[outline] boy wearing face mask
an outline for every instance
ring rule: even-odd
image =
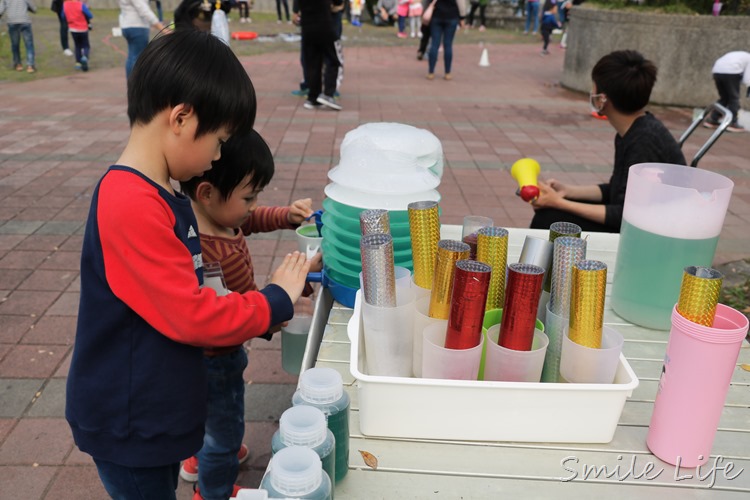
[[[667,128],[653,115],[645,110],[657,75],[657,67],[635,50],[614,51],[601,58],[591,71],[593,84],[590,99],[591,107],[606,118],[616,131],[613,173],[608,183],[585,185],[564,184],[554,179],[539,182],[540,197],[532,203],[535,212],[530,228],[548,229],[553,222],[564,221],[578,224],[584,231],[607,232],[619,233],[622,217],[629,167],[639,163],[653,162],[685,165],[686,161],[677,142]]]

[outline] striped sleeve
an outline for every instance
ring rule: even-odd
[[[268,232],[280,229],[296,229],[297,225],[293,224],[288,221],[288,216],[290,211],[289,207],[269,207],[259,206],[253,211],[251,215],[241,228],[243,234],[248,235],[254,233]]]

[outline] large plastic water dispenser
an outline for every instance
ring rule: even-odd
[[[394,265],[413,269],[407,207],[410,202],[426,200],[439,201],[441,196],[437,190],[443,171],[443,153],[440,141],[429,131],[398,123],[368,123],[347,133],[341,145],[339,164],[327,174],[331,182],[325,189],[322,236],[325,274],[332,283],[354,290],[359,289],[359,275],[361,271],[359,214],[366,209],[388,209],[391,232],[394,241]],[[346,301],[334,294],[335,298],[346,305]]]

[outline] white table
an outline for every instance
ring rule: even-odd
[[[695,469],[677,469],[653,456],[646,446],[646,438],[669,332],[651,330],[633,325],[616,315],[607,303],[604,322],[615,327],[625,336],[624,354],[640,380],[639,386],[626,403],[613,440],[607,444],[565,444],[459,441],[369,437],[360,433],[356,381],[349,371],[350,345],[346,329],[353,310],[334,302],[326,290],[319,297],[302,368],[325,365],[340,372],[352,401],[350,424],[350,469],[347,477],[336,485],[336,497],[341,499],[472,498],[603,498],[611,499],[656,498],[662,499],[709,498],[750,498],[750,374],[738,365],[750,363],[750,346],[744,342],[724,408],[709,462],[700,469],[701,480]],[[588,238],[587,258],[604,261],[609,267],[607,297],[610,289],[619,235],[591,233]],[[526,234],[547,238],[548,232],[523,229],[510,229],[509,262],[516,262]],[[357,450],[364,450],[376,456],[379,463],[378,470],[369,469]],[[460,226],[443,226],[442,238],[460,239]],[[601,472],[605,465],[610,476],[596,475],[595,467]],[[730,461],[735,468],[728,473],[722,468]]]

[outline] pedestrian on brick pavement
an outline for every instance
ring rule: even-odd
[[[292,318],[294,304],[302,293],[310,263],[299,251],[286,256],[263,290],[219,296],[211,287],[205,287],[198,224],[188,198],[175,191],[170,180],[185,181],[204,173],[221,154],[221,145],[232,136],[251,132],[256,113],[255,92],[246,71],[230,48],[209,33],[185,29],[154,39],[138,58],[128,82],[128,113],[131,131],[125,150],[96,184],[84,233],[80,271],[80,300],[76,336],[66,390],[66,417],[79,450],[92,456],[101,480],[110,497],[175,500],[180,462],[201,450],[206,425],[208,380],[203,361],[203,347],[235,347]]]
[[[75,68],[87,72],[89,68],[90,47],[89,38],[90,21],[93,17],[88,5],[79,0],[64,0],[63,9],[63,17],[67,23],[74,42],[76,64]]]
[[[536,35],[538,31],[539,27],[539,0],[526,0],[526,17],[524,35],[529,34],[529,30],[533,27],[533,32],[532,34]]]
[[[312,215],[312,202],[309,198],[295,201],[288,207],[258,207],[258,196],[272,179],[274,172],[274,161],[269,146],[256,131],[247,134],[234,136],[222,146],[222,157],[212,163],[212,169],[199,176],[180,183],[182,192],[189,197],[197,220],[204,264],[217,262],[223,271],[226,288],[232,292],[245,293],[258,290],[252,261],[246,238],[252,234],[285,229],[294,230],[308,217]],[[239,465],[249,457],[248,447],[242,444],[244,432],[244,384],[243,373],[249,361],[244,346],[236,345],[229,347],[209,347],[204,350],[204,364],[208,373],[208,409],[203,446],[198,454],[185,461],[181,466],[180,475],[185,480],[199,483],[193,500],[223,500],[237,494],[239,487],[235,485]],[[270,341],[271,335],[262,337]]]
[[[419,46],[417,53],[417,60],[423,60],[424,56],[427,51],[429,45],[431,34],[431,30],[430,23],[426,23],[422,22],[420,30],[421,34]],[[423,12],[428,7],[432,0],[422,0]]]
[[[459,26],[463,27],[463,22],[466,12],[465,0],[436,0],[435,6],[431,20],[429,24],[431,32],[431,42],[429,54],[429,69],[427,77],[428,80],[433,80],[438,54],[441,42],[443,46],[444,66],[445,73],[444,80],[451,80],[452,76],[451,72],[452,66],[453,53],[452,49],[454,36]]]
[[[357,27],[361,27],[361,20],[362,8],[363,0],[349,0],[350,4],[349,12],[351,17],[350,22],[353,26]]]
[[[398,28],[397,35],[398,38],[407,38],[408,36],[406,32],[406,23],[409,17],[409,10],[410,0],[397,0],[397,24]]]
[[[251,4],[251,0],[238,0],[237,5],[239,12],[239,17],[240,23],[251,23],[252,21],[250,16]]]
[[[150,35],[149,27],[152,27],[159,31],[164,30],[164,25],[158,18],[150,8],[148,0],[118,0],[120,9],[119,24],[128,46],[128,53],[125,64],[126,76],[128,78],[139,56],[149,43]]]
[[[322,106],[338,111],[342,109],[335,96],[340,76],[340,69],[343,65],[340,46],[340,35],[337,31],[335,20],[332,16],[333,8],[344,5],[342,0],[299,0],[299,20],[301,24],[301,63],[303,67],[303,78],[308,89],[307,98],[303,106],[307,109],[317,109]]]
[[[409,15],[410,34],[411,38],[417,37],[422,38],[421,28],[422,22],[421,18],[424,10],[422,3],[422,0],[410,0],[408,13]]]
[[[11,42],[11,49],[13,61],[13,65],[16,71],[23,71],[24,67],[22,63],[20,48],[21,39],[23,41],[26,52],[26,71],[33,74],[36,70],[35,63],[35,54],[31,18],[29,13],[36,13],[36,7],[32,0],[0,0],[0,16],[5,16],[8,27],[8,31]]]
[[[486,10],[489,0],[472,0],[471,5],[468,16],[467,28],[473,28],[475,11],[479,10],[479,31],[481,32],[485,31],[486,27],[486,19],[485,14]]]
[[[57,15],[59,23],[59,30],[61,47],[65,56],[73,56],[73,51],[70,51],[68,35],[69,32],[67,23],[63,17],[62,5],[64,0],[52,0],[50,9]]]
[[[545,0],[543,8],[541,27],[541,32],[543,40],[543,48],[540,54],[544,56],[549,54],[548,47],[551,35],[554,29],[557,29],[562,27],[557,17],[557,4],[556,0]]]
[[[746,96],[750,98],[750,52],[740,51],[733,51],[725,54],[716,60],[712,69],[713,79],[719,95],[718,103],[727,108],[732,114],[732,120],[726,131],[731,132],[746,132],[746,129],[741,126],[738,121],[740,109],[740,87],[742,82],[748,87]],[[705,128],[716,128],[719,124],[720,113],[714,110],[711,115],[704,123]]]
[[[559,46],[563,49],[567,48],[567,41],[568,33],[573,6],[581,5],[585,0],[563,0],[558,6],[560,21],[563,26],[563,32]]]
[[[614,51],[601,58],[594,67],[591,74],[593,83],[590,98],[591,106],[604,115],[616,132],[613,174],[607,184],[577,185],[565,184],[553,179],[539,182],[540,197],[532,203],[535,213],[531,223],[532,228],[547,229],[555,222],[563,221],[578,224],[585,231],[620,233],[629,168],[634,164],[654,162],[686,165],[685,159],[679,145],[666,127],[653,115],[645,110],[657,75],[657,67],[635,50]]]

